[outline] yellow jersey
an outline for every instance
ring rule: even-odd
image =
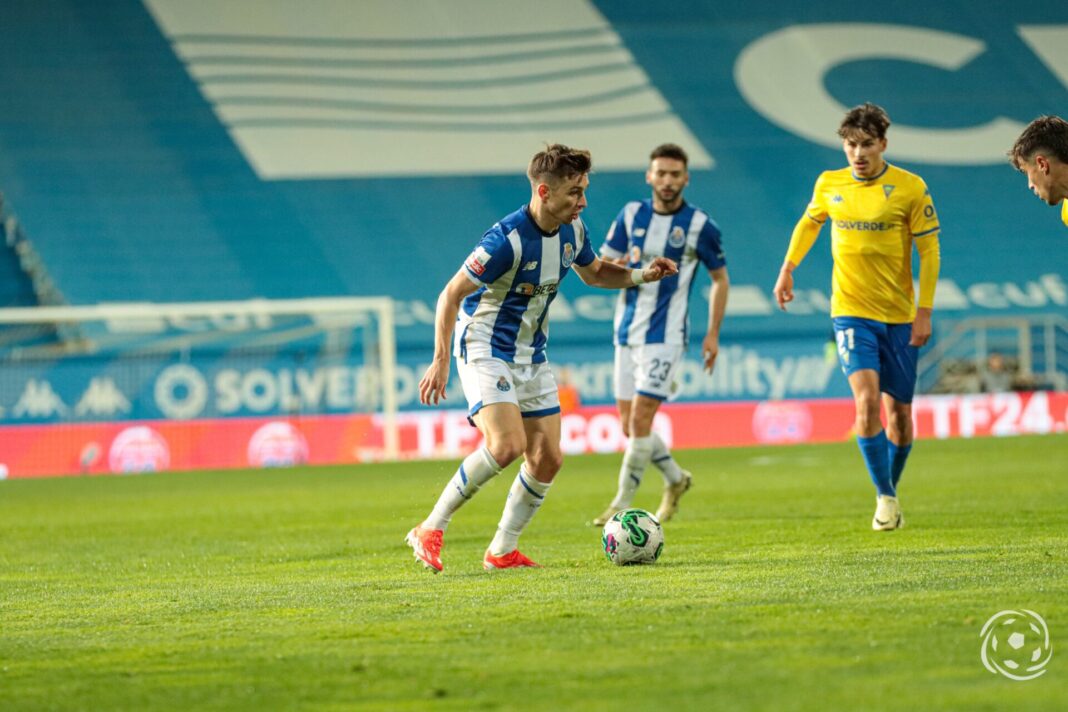
[[[1062,220],[1067,227],[1068,225],[1068,197],[1062,203],[1062,212],[1061,214]]]
[[[932,308],[939,263],[938,244],[939,222],[928,188],[921,177],[887,163],[879,175],[866,180],[855,177],[850,168],[824,172],[817,178],[812,198],[794,233],[786,258],[797,266],[814,242],[824,222],[831,221],[831,245],[833,261],[831,316],[854,316],[889,323],[907,323],[914,320],[916,307],[913,284],[912,249],[915,240],[921,255],[921,307]]]

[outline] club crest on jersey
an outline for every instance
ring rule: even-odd
[[[668,244],[674,248],[680,248],[685,242],[686,235],[681,226],[674,226],[671,231],[668,238]]]
[[[888,198],[895,188],[895,185],[888,185],[883,186],[885,197]]]
[[[630,248],[630,254],[629,258],[631,263],[640,263],[642,255],[642,251],[640,247],[635,245]]]
[[[485,271],[486,265],[491,258],[490,254],[482,247],[480,246],[471,254],[465,264],[468,269],[477,276],[481,276]]]
[[[564,243],[561,260],[561,264],[564,269],[568,269],[572,264],[574,260],[574,246],[570,243]]]
[[[504,376],[500,376],[498,381],[496,385],[497,389],[502,392],[507,392],[511,389],[511,385]]]

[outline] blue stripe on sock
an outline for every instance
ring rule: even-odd
[[[540,495],[531,488],[523,477],[521,473],[518,475],[518,479],[526,490],[537,499],[544,499],[544,495]]]
[[[468,480],[462,463],[459,468],[459,473],[461,477],[463,484],[467,486]]]

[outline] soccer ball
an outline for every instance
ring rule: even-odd
[[[606,557],[616,565],[645,564],[654,563],[659,557],[663,549],[664,539],[663,531],[659,521],[652,513],[641,509],[631,508],[616,513],[604,526],[602,538],[603,547]]]

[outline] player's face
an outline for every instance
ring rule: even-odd
[[[543,199],[545,209],[553,218],[561,223],[570,223],[577,219],[582,210],[587,206],[586,191],[589,185],[588,175],[583,175],[560,181],[554,185],[547,185],[548,189]]]
[[[1053,178],[1052,166],[1049,159],[1042,155],[1036,155],[1031,161],[1021,161],[1021,171],[1027,175],[1029,187],[1033,193],[1049,205],[1057,205],[1068,196],[1061,195]]]
[[[888,146],[885,138],[879,139],[862,131],[858,131],[843,139],[843,149],[854,174],[860,178],[872,178],[882,171],[884,164],[882,155]]]
[[[677,159],[665,157],[658,157],[652,161],[646,175],[647,184],[652,187],[655,197],[662,207],[670,209],[675,207],[681,200],[683,190],[688,184],[688,173],[686,165],[683,161]]]

